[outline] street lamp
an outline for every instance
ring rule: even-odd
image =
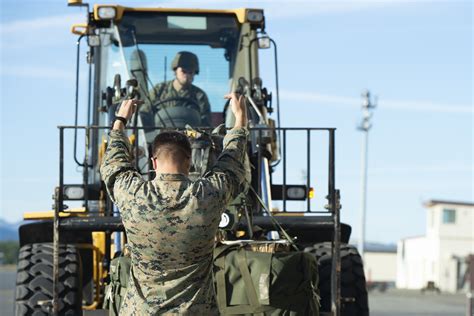
[[[363,117],[361,124],[356,128],[364,133],[364,141],[362,149],[362,165],[361,170],[362,174],[361,187],[361,207],[360,230],[359,240],[358,245],[358,249],[362,259],[364,259],[365,230],[366,216],[367,183],[367,173],[368,151],[368,137],[370,128],[372,127],[371,120],[373,114],[372,111],[377,105],[377,98],[375,97],[372,103],[371,98],[370,91],[366,90],[362,94],[363,99],[362,104]]]

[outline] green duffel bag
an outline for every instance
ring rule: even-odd
[[[109,310],[109,315],[115,316],[119,315],[119,310],[129,283],[130,272],[131,262],[131,257],[122,255],[115,258],[110,262],[110,269],[109,274],[110,280],[108,284],[105,289],[105,295],[104,299],[103,308]]]
[[[224,245],[217,246],[214,253],[214,280],[219,310],[222,315],[319,315],[318,275],[316,259],[311,254],[302,252],[258,252],[250,250],[250,245],[245,243],[240,244]]]

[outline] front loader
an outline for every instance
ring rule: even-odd
[[[163,128],[185,130],[193,137],[211,134],[211,130],[223,123],[221,130],[233,125],[233,115],[221,96],[236,89],[246,96],[249,108],[250,130],[248,157],[249,178],[241,194],[222,215],[220,238],[227,240],[290,240],[297,248],[315,254],[319,264],[319,289],[322,315],[368,315],[367,292],[361,258],[354,247],[349,245],[351,226],[340,223],[340,192],[336,189],[335,128],[316,127],[300,128],[282,127],[280,123],[277,51],[276,42],[266,33],[264,11],[259,9],[205,10],[198,9],[134,8],[112,5],[88,5],[79,0],[70,0],[68,5],[87,7],[86,23],[72,25],[72,33],[77,36],[76,96],[75,100],[76,118],[73,126],[59,126],[59,183],[54,192],[54,211],[25,214],[24,219],[32,221],[19,227],[20,246],[15,303],[15,315],[85,315],[101,309],[111,260],[122,253],[126,240],[119,209],[108,198],[99,173],[99,167],[107,146],[107,134],[114,119],[118,104],[126,97],[140,98],[149,105],[161,108],[150,96],[150,92],[157,83],[174,79],[170,61],[177,52],[190,51],[198,56],[201,70],[194,83],[207,93],[212,109],[212,126],[186,126],[186,111],[173,112],[164,117],[157,111],[151,116],[136,114],[127,130],[134,152],[136,167],[146,179],[152,179],[149,150],[152,139]],[[201,155],[194,170],[197,176],[206,171],[209,151],[196,149],[192,155]],[[262,73],[259,62],[263,55],[274,60],[274,73]],[[81,68],[86,64],[89,82],[84,90],[79,87]],[[70,183],[69,176],[74,168],[80,170],[80,179]],[[79,112],[85,117],[85,124],[78,125]],[[275,91],[271,93],[263,84],[275,85]],[[316,187],[315,171],[322,176]],[[72,160],[66,159],[72,151]]]

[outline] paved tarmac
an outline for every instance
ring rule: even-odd
[[[391,289],[383,293],[376,291],[370,292],[369,296],[370,316],[398,316],[402,315],[411,316],[466,316],[466,296],[463,294],[446,294],[448,293],[436,294],[431,293],[423,295],[418,291],[401,290]],[[0,315],[5,316],[14,315],[14,292],[16,272],[14,267],[4,267],[0,266]]]
[[[369,293],[370,316],[396,316],[400,315],[413,316],[466,316],[466,308],[467,300],[465,294],[451,294],[445,293],[437,294],[433,293],[421,294],[420,291],[390,289],[383,293],[375,291]]]
[[[14,315],[14,293],[16,278],[16,271],[14,266],[0,266],[0,314],[3,316],[7,316]]]

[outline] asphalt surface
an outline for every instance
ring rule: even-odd
[[[6,267],[4,266],[0,266],[0,315],[7,316],[14,315],[14,293],[16,278],[16,272],[15,267],[11,266]]]
[[[430,293],[422,295],[419,291],[400,290],[392,289],[382,293],[376,291],[370,292],[369,296],[370,316],[398,316],[402,315],[413,316],[466,316],[466,296],[463,294],[449,294],[445,293],[439,294]],[[5,316],[14,315],[14,292],[16,272],[14,267],[4,267],[0,266],[0,315]]]
[[[420,291],[391,289],[383,293],[375,291],[369,294],[370,316],[394,316],[398,315],[417,316],[466,316],[467,299],[465,294],[453,294],[443,293],[439,294],[431,293],[421,294]]]

